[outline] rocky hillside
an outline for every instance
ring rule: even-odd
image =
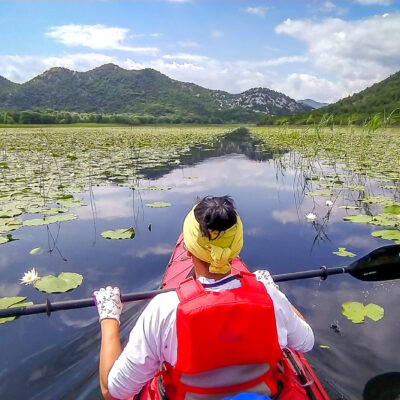
[[[309,111],[311,107],[304,105],[281,93],[265,88],[253,88],[239,94],[233,95],[226,92],[215,91],[212,96],[220,108],[230,108],[239,107],[251,110],[265,113],[269,115],[279,115],[294,114]]]
[[[194,84],[174,80],[152,69],[134,70],[125,70],[114,64],[107,64],[87,72],[77,72],[62,68],[53,68],[23,84],[16,84],[0,77],[0,110],[24,110],[43,109],[87,113],[132,113],[140,115],[192,115],[201,116],[235,112],[247,120],[255,120],[259,118],[259,111],[268,115],[284,115],[308,111],[310,108],[299,103],[285,95],[265,88],[251,89],[240,94],[232,94],[221,91],[210,90]]]

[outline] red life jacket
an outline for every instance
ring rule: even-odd
[[[187,393],[208,395],[225,394],[244,391],[261,384],[266,385],[272,395],[276,393],[277,385],[276,367],[279,359],[282,355],[278,340],[273,303],[263,284],[257,281],[253,274],[242,272],[238,277],[241,281],[242,287],[217,292],[205,290],[201,283],[191,278],[181,283],[177,291],[180,301],[177,311],[177,361],[173,367],[165,363],[161,375],[162,385],[169,400],[184,400]],[[215,371],[221,372],[220,368],[226,368],[223,376],[229,376],[229,367],[241,366],[251,371],[249,380],[222,386],[221,382],[213,387],[213,379]],[[258,376],[254,376],[254,371],[261,371]]]

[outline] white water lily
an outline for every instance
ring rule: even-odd
[[[325,203],[327,207],[332,207],[333,206],[333,202],[331,200],[327,200]]]
[[[20,284],[30,285],[37,281],[39,279],[38,271],[34,268],[32,268],[32,270],[25,272],[23,277],[19,280],[21,281]]]
[[[309,213],[305,216],[308,222],[309,221],[311,222],[316,220],[317,219],[317,215],[313,213]]]

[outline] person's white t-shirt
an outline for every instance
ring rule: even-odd
[[[176,291],[161,293],[152,299],[140,316],[129,337],[129,341],[119,357],[115,362],[108,375],[108,389],[110,394],[117,399],[126,399],[138,393],[147,382],[152,378],[163,362],[175,365],[177,357],[176,313],[179,301]],[[288,347],[297,351],[306,352],[312,349],[314,342],[314,336],[311,327],[294,312],[291,304],[283,293],[273,285],[264,282],[268,293],[273,301],[279,343],[281,348]],[[219,285],[208,288],[206,290],[218,291],[240,287],[241,283],[238,279],[225,281],[229,276],[218,281]],[[204,284],[216,283],[216,280],[200,277],[199,281]]]

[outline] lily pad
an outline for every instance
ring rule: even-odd
[[[171,205],[171,203],[165,202],[152,202],[154,203],[150,203],[144,204],[148,207],[157,208],[170,207]]]
[[[330,346],[326,345],[319,345],[320,348],[326,349],[330,349]]]
[[[0,245],[3,244],[4,244],[11,241],[17,240],[18,239],[13,239],[11,234],[9,234],[5,236],[0,236]]]
[[[34,287],[38,290],[47,293],[61,293],[69,291],[74,289],[81,285],[83,280],[83,276],[79,274],[67,272],[63,272],[57,276],[51,275],[47,275],[42,277],[34,283]]]
[[[341,205],[343,206],[339,206],[339,208],[344,209],[350,209],[354,210],[359,209],[361,208],[359,206],[347,205]]]
[[[355,323],[364,323],[364,317],[367,317],[376,322],[383,318],[384,314],[384,309],[376,304],[371,303],[365,306],[361,303],[357,302],[349,302],[342,303],[342,314]]]
[[[324,192],[320,191],[322,192],[309,192],[305,194],[308,196],[317,196],[326,197],[330,197],[334,194],[331,192]]]
[[[400,215],[400,205],[387,205],[389,206],[385,206],[383,210],[383,213],[390,214]]]
[[[3,297],[5,298],[0,298],[0,309],[4,309],[8,308],[12,305],[23,301],[27,298],[25,297]]]
[[[77,219],[77,216],[73,214],[56,214],[58,215],[54,215],[43,217],[45,218],[40,218],[25,220],[23,223],[24,226],[36,226],[47,225],[52,223],[69,221]]]
[[[374,237],[378,237],[387,240],[392,240],[396,242],[394,243],[400,244],[400,230],[394,229],[383,229],[385,230],[380,230],[372,232],[371,235]]]
[[[172,187],[164,186],[133,186],[132,189],[139,190],[170,190],[171,188]]]
[[[46,216],[58,215],[58,214],[67,212],[68,210],[67,208],[59,207],[54,207],[43,210],[43,214]]]
[[[381,204],[389,205],[392,204],[392,200],[391,199],[384,196],[368,196],[360,200],[363,201],[361,202],[372,204],[374,203]]]
[[[384,189],[397,189],[397,187],[393,185],[381,185],[380,187]]]
[[[400,218],[397,216],[393,214],[379,214],[375,216],[374,216],[372,221],[368,223],[373,225],[382,226],[388,226],[395,227],[399,225],[400,223]]]
[[[359,215],[352,215],[343,217],[344,222],[345,221],[349,221],[355,223],[368,223],[372,221],[374,217],[362,214],[357,214]]]
[[[355,323],[362,323],[364,322],[365,312],[364,305],[359,302],[355,302],[349,301],[342,304],[342,314],[348,318],[350,320]]]
[[[0,299],[0,309],[6,309],[16,307],[20,307],[24,306],[33,305],[33,302],[25,302],[26,297],[6,297]],[[3,323],[15,320],[15,319],[19,317],[14,316],[10,317],[0,318],[0,324]]]
[[[345,250],[347,249],[343,247],[339,247],[338,250],[338,251],[332,253],[339,256],[346,257],[354,257],[357,255],[351,252]]]
[[[107,239],[131,239],[135,237],[135,233],[134,229],[132,227],[128,228],[124,228],[115,230],[111,230],[105,231],[101,233],[101,236]]]
[[[39,247],[32,249],[29,253],[33,255],[42,253],[42,249]]]
[[[349,186],[345,186],[349,189],[353,191],[365,191],[365,187],[361,185],[347,185]]]
[[[0,219],[0,233],[4,233],[18,229],[22,227],[23,225],[22,220],[19,218],[10,218],[8,219]]]
[[[0,211],[0,218],[8,218],[17,216],[21,215],[24,211],[19,208],[11,208],[9,209],[8,209]]]
[[[66,199],[70,199],[74,197],[73,196],[72,194],[66,194],[68,195],[64,195],[57,197],[57,199],[62,200]]]
[[[64,207],[72,208],[76,208],[87,205],[83,202],[83,199],[79,198],[69,197],[65,197],[67,198],[57,199],[57,204],[58,204]]]
[[[376,322],[383,318],[384,314],[384,309],[376,304],[371,303],[365,306],[365,316],[370,318],[371,319]]]

